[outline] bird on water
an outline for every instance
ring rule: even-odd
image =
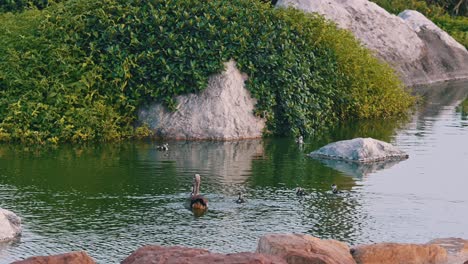
[[[200,191],[201,178],[199,174],[195,174],[193,178],[192,189],[192,191],[190,197],[190,207],[193,211],[197,213],[201,213],[207,210],[208,206],[208,200],[199,193]]]
[[[163,145],[155,147],[158,149],[156,150],[167,151],[168,151],[168,145],[169,144],[165,143]]]
[[[243,196],[242,192],[238,192],[238,199],[234,201],[239,204],[247,202],[246,201],[243,197]]]

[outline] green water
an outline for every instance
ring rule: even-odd
[[[56,149],[39,151],[35,146],[0,145],[0,207],[13,211],[22,217],[24,231],[20,240],[7,244],[0,244],[0,264],[36,255],[56,254],[76,250],[85,250],[100,263],[118,263],[140,246],[148,244],[177,245],[206,248],[216,252],[254,251],[258,237],[270,232],[292,233],[305,233],[322,238],[338,239],[351,244],[388,241],[403,242],[426,242],[437,237],[455,236],[468,238],[468,193],[466,189],[468,182],[468,123],[465,112],[458,107],[468,94],[467,82],[437,87],[425,93],[426,102],[406,121],[359,122],[338,128],[319,138],[307,138],[302,149],[291,139],[269,139],[234,142],[168,142],[170,150],[166,152],[157,151],[155,146],[161,142],[134,142],[116,145],[62,146]],[[398,163],[374,167],[358,167],[340,163],[326,163],[309,158],[305,154],[332,141],[368,136],[387,141],[408,152],[410,159]],[[195,217],[183,205],[190,192],[192,177],[195,172],[202,175],[201,191],[209,200],[209,211],[201,217]],[[234,202],[238,191],[245,192],[247,203],[239,205]],[[297,186],[304,188],[310,195],[300,199],[294,194]],[[336,196],[329,191],[333,182],[344,192]]]

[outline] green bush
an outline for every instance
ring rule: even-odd
[[[389,117],[404,113],[412,101],[390,67],[378,61],[347,32],[317,16],[290,9],[273,9],[268,4],[247,0],[196,1],[192,0],[132,0],[76,0],[52,5],[41,11],[31,9],[21,13],[0,15],[0,54],[5,55],[0,57],[0,141],[16,141],[33,143],[60,142],[109,141],[148,134],[147,128],[133,128],[138,107],[156,100],[164,102],[170,109],[175,109],[174,96],[181,94],[200,91],[207,85],[208,76],[223,70],[223,62],[233,59],[237,61],[238,67],[249,75],[248,88],[258,101],[255,114],[267,117],[269,132],[277,135],[292,134],[308,134],[325,129],[338,121],[359,118]]]

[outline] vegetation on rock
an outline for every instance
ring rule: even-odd
[[[146,126],[135,128],[137,108],[153,101],[163,101],[170,109],[176,109],[174,96],[199,91],[206,87],[209,76],[223,70],[223,62],[234,59],[241,70],[249,75],[247,87],[258,101],[255,114],[267,117],[269,133],[278,135],[291,134],[309,134],[324,129],[341,120],[369,118],[386,118],[404,113],[413,101],[389,66],[376,59],[347,32],[318,16],[291,9],[272,9],[269,4],[248,0],[218,0],[214,1],[174,0],[76,0],[52,4],[42,10],[32,9],[17,13],[0,13],[0,125],[0,140],[27,143],[109,141],[150,134]]]

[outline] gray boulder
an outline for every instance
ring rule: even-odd
[[[253,112],[256,102],[251,96],[244,84],[246,76],[237,70],[234,60],[226,63],[224,72],[210,77],[208,87],[198,94],[181,95],[176,98],[178,107],[175,112],[168,111],[162,104],[156,103],[148,108],[140,109],[139,114],[139,121],[147,123],[157,136],[169,139],[190,140],[229,140],[253,138],[261,138],[265,125],[265,120],[261,118],[254,116]]]
[[[317,150],[310,153],[309,156],[315,158],[319,158],[334,159],[361,163],[376,162],[388,160],[394,160],[407,159],[409,155],[390,144],[382,141],[370,138],[357,138],[350,140],[345,140],[331,143]]]
[[[468,78],[468,53],[462,45],[452,45],[452,41],[446,43],[447,38],[439,39],[439,35],[431,28],[425,29],[420,32],[415,31],[410,24],[401,18],[391,14],[376,4],[366,0],[278,0],[276,7],[285,7],[290,6],[307,12],[321,14],[326,18],[333,21],[341,28],[350,30],[366,47],[374,51],[379,58],[385,61],[394,68],[406,85],[411,86],[419,84],[426,84],[453,79]]]
[[[4,242],[12,240],[18,237],[21,233],[21,218],[19,217],[14,213],[8,210],[0,208],[0,242]]]

